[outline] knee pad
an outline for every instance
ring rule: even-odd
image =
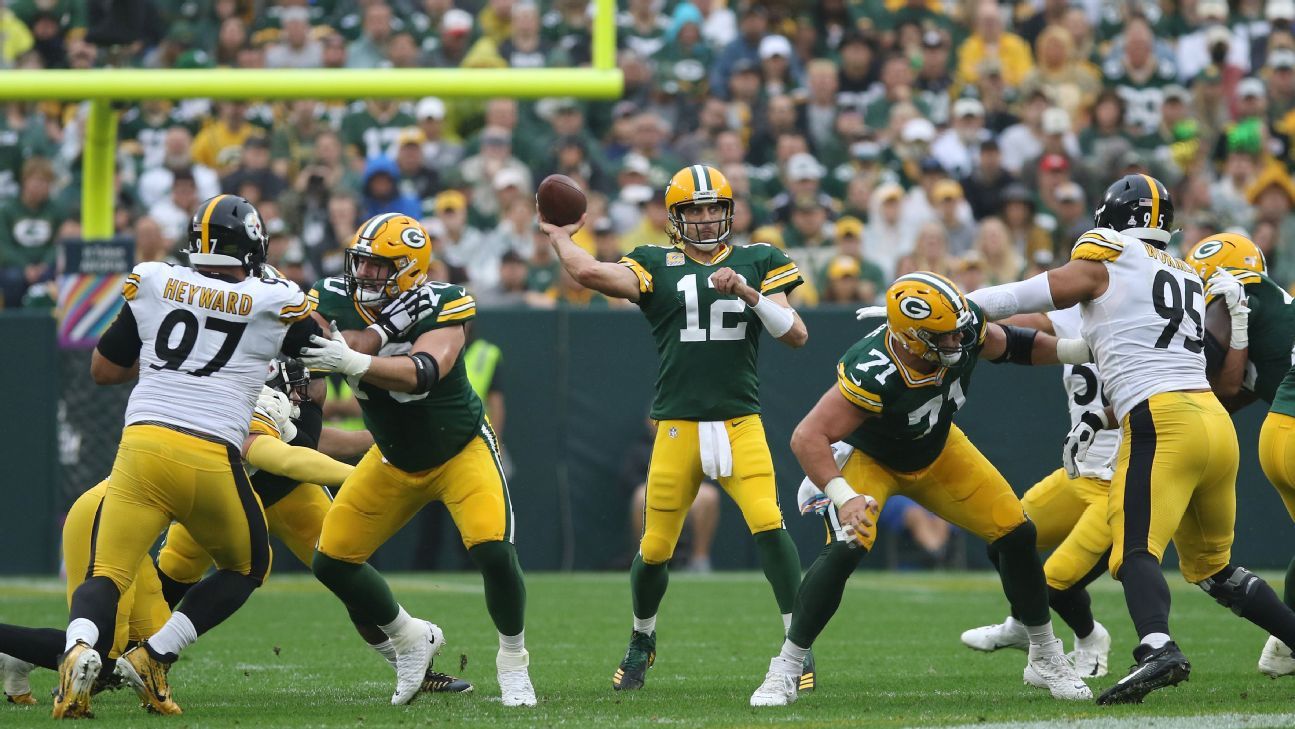
[[[649,531],[644,534],[640,544],[640,553],[645,563],[650,564],[663,564],[669,561],[672,557],[675,545],[672,541],[650,531]]]
[[[492,541],[479,544],[468,550],[468,554],[483,575],[494,573],[511,571],[516,563],[517,564],[514,545],[504,541]]]
[[[1196,584],[1220,604],[1227,607],[1240,616],[1261,582],[1259,577],[1242,567],[1229,565],[1216,574]]]
[[[1002,553],[1020,550],[1036,551],[1037,545],[1037,530],[1033,522],[1028,519],[1014,529],[990,544],[990,549]]]

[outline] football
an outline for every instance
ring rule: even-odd
[[[587,201],[585,194],[571,177],[559,174],[553,174],[545,178],[537,188],[536,197],[537,207],[543,220],[558,225],[569,225],[578,221],[586,211]]]

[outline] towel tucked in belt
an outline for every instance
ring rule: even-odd
[[[708,478],[715,479],[732,476],[733,463],[732,454],[725,421],[703,421],[698,423],[698,430],[702,470]]]

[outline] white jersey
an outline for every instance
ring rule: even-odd
[[[1066,393],[1071,426],[1076,425],[1085,412],[1101,408],[1108,404],[1096,365],[1091,364],[1063,365],[1063,383]],[[1078,462],[1080,476],[1107,481],[1112,480],[1114,463],[1120,442],[1121,432],[1119,428],[1099,430],[1084,459]],[[1063,338],[1077,338],[1081,337],[1082,318],[1079,305],[1067,309],[1054,311],[1047,314],[1052,323],[1056,336]]]
[[[1099,297],[1082,305],[1082,335],[1092,351],[1116,416],[1122,421],[1134,406],[1156,394],[1175,391],[1211,389],[1206,376],[1203,348],[1205,302],[1202,281],[1187,264],[1139,240],[1110,229],[1092,229],[1079,238],[1072,252],[1072,258],[1105,262],[1109,277],[1108,289]]]
[[[254,408],[267,375],[269,362],[279,353],[289,325],[308,316],[314,307],[297,285],[284,279],[250,277],[238,283],[211,277],[186,267],[150,262],[136,265],[122,291],[135,319],[141,344],[139,355],[139,379],[128,399],[125,424],[153,421],[185,428],[240,447],[247,435]]]

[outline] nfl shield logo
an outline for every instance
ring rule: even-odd
[[[666,263],[667,267],[680,266],[685,263],[685,258],[683,253],[678,251],[666,253]]]
[[[677,427],[671,427],[668,432],[669,438],[673,439],[677,438],[678,432]]]

